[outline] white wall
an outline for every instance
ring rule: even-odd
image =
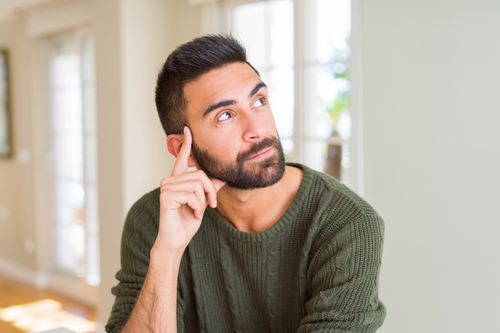
[[[172,17],[171,2],[160,0],[142,2],[127,0],[93,1],[94,30],[96,41],[97,97],[99,148],[99,175],[101,258],[101,279],[98,315],[102,323],[107,322],[114,299],[109,290],[118,283],[114,277],[120,266],[119,254],[121,235],[125,215],[132,204],[145,193],[159,186],[160,180],[169,175],[172,163],[165,145],[166,138],[159,123],[154,102],[154,91],[156,76],[159,69],[172,47]]]
[[[168,55],[173,49],[173,32],[174,24],[172,16],[172,3],[164,0],[151,0],[146,2],[131,0],[122,0],[121,32],[122,40],[121,49],[122,61],[121,65],[122,79],[123,142],[124,194],[124,214],[144,194],[159,186],[161,179],[170,175],[170,165],[172,161],[168,152],[166,142],[166,136],[158,119],[155,103],[155,91],[157,75]]]
[[[386,322],[380,333],[498,332],[496,319],[500,310],[500,243],[498,239],[500,232],[500,175],[500,132],[498,128],[500,121],[500,1],[443,0],[439,1],[382,0],[364,2],[363,54],[365,179],[365,197],[386,220],[386,233],[380,295],[389,310]]]
[[[154,92],[157,74],[170,52],[177,46],[201,34],[203,21],[202,12],[203,6],[192,6],[185,0],[152,0],[148,1],[118,0],[64,0],[60,1],[39,1],[38,6],[26,11],[20,9],[7,21],[0,21],[0,46],[10,50],[11,83],[13,87],[12,110],[15,157],[0,162],[0,271],[41,287],[53,287],[46,275],[51,263],[50,242],[46,236],[48,228],[47,182],[46,165],[47,137],[45,119],[45,67],[42,43],[43,38],[84,26],[92,30],[96,43],[96,78],[97,102],[101,267],[102,278],[97,301],[92,295],[65,292],[71,296],[98,305],[98,317],[102,324],[107,321],[114,299],[109,289],[117,283],[114,277],[120,266],[120,241],[125,215],[132,204],[145,193],[159,186],[160,180],[170,175],[174,160],[166,150],[166,138],[158,119],[154,102]],[[35,238],[35,252],[25,246],[26,241]],[[15,158],[23,150],[27,158]],[[59,287],[60,292],[68,288]]]
[[[27,241],[33,241],[32,202],[30,194],[32,181],[31,174],[32,163],[31,154],[30,100],[26,97],[30,95],[29,78],[29,56],[28,52],[29,44],[24,35],[24,22],[20,19],[13,19],[6,22],[0,22],[0,49],[8,50],[11,128],[12,132],[13,154],[12,158],[0,158],[0,270],[5,267],[4,260],[7,264],[16,263],[23,267],[34,268],[36,259],[33,250],[25,247]],[[23,151],[26,158],[22,158]]]
[[[98,314],[101,323],[105,323],[109,316],[114,299],[109,289],[118,283],[114,277],[120,266],[119,250],[124,219],[130,207],[144,194],[158,187],[161,179],[170,175],[175,159],[167,152],[166,137],[159,122],[154,101],[154,93],[157,75],[167,57],[175,47],[199,35],[201,31],[200,15],[200,7],[192,7],[184,0],[151,0],[146,2],[129,0],[93,0],[94,33],[96,41],[97,102],[99,146],[99,175],[101,258],[101,279]]]

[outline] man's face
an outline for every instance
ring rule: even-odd
[[[192,154],[198,163],[198,167],[202,170],[211,178],[216,178],[226,182],[228,186],[240,189],[260,188],[270,186],[281,179],[285,170],[285,162],[281,144],[278,138],[273,116],[268,101],[267,89],[253,69],[245,63],[234,63],[219,69],[213,70],[198,79],[185,85],[184,93],[188,102],[187,107],[187,116],[193,136]]]

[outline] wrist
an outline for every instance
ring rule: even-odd
[[[169,249],[156,243],[155,243],[151,249],[150,254],[150,266],[161,267],[165,267],[167,268],[171,266],[174,267],[179,267],[183,254],[185,249],[181,249],[175,250]]]

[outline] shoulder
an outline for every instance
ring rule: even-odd
[[[128,215],[141,215],[145,214],[154,216],[159,217],[159,204],[160,188],[157,188],[145,194],[134,203],[130,209]]]
[[[154,241],[158,232],[159,218],[159,202],[160,188],[157,188],[145,194],[132,205],[126,217],[123,234],[124,237],[128,236],[139,236],[149,242],[154,243]]]
[[[383,239],[384,228],[384,224],[383,220],[372,206],[364,199],[352,190],[333,177],[324,173],[316,171],[302,165],[296,165],[304,170],[304,178],[303,182],[308,182],[307,193],[304,197],[303,207],[307,216],[311,217],[311,230],[316,241],[320,243],[330,243],[332,239],[341,236],[346,233],[353,232],[358,236],[368,237],[375,239],[379,242]]]
[[[301,168],[304,171],[303,182],[307,184],[307,190],[308,194],[305,199],[319,204],[318,208],[327,208],[341,212],[350,212],[350,215],[356,216],[367,215],[378,215],[374,208],[364,199],[348,187],[330,175],[312,169],[302,164],[289,163],[289,165]]]
[[[332,205],[331,206],[336,212],[337,220],[342,220],[344,225],[358,226],[362,228],[370,227],[372,230],[371,234],[379,236],[383,239],[384,225],[383,220],[374,208],[363,198],[351,189],[333,177],[324,173],[316,172],[319,182],[322,182],[326,189],[323,194],[328,197]]]
[[[357,267],[372,267],[374,273],[380,265],[384,236],[384,221],[372,206],[352,190],[333,177],[306,167],[304,174],[309,173],[312,177],[308,206],[313,207],[310,229],[311,244],[310,253],[312,257],[310,265],[310,273],[319,271],[322,267],[326,267],[333,263],[338,267],[343,267],[347,265],[353,265]]]

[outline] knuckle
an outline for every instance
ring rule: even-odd
[[[162,186],[169,183],[169,182],[171,178],[172,177],[165,177],[167,178],[163,178],[160,183],[161,187]]]
[[[170,191],[162,191],[160,195],[160,202],[163,203],[166,201],[168,201],[170,197]]]
[[[207,185],[212,182],[210,180],[204,171],[200,170],[199,169],[200,173],[200,180],[206,185]]]
[[[203,205],[202,196],[196,195],[198,194],[195,194],[195,198],[194,200],[196,201],[197,205],[201,207]]]

